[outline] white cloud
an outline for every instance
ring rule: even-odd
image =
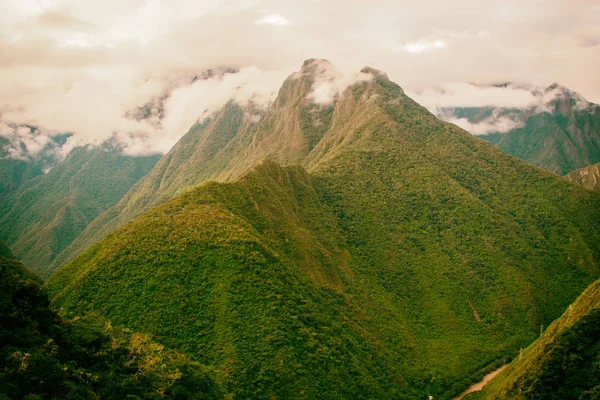
[[[463,83],[526,82],[542,87],[557,81],[596,102],[600,101],[600,84],[596,76],[600,66],[600,7],[596,0],[459,0],[452,2],[433,0],[399,3],[393,0],[300,2],[265,0],[201,1],[116,0],[8,0],[0,2],[0,119],[18,124],[35,123],[47,132],[74,132],[72,143],[93,144],[114,136],[136,139],[135,148],[159,149],[163,151],[187,130],[187,124],[202,115],[202,111],[222,103],[230,81],[239,79],[256,93],[272,94],[274,85],[268,74],[283,76],[295,70],[306,58],[327,58],[347,77],[367,64],[389,73],[389,77],[430,107],[452,103],[493,104],[498,107],[519,106],[536,100],[516,86],[507,91],[481,90]],[[157,125],[124,117],[127,112],[163,94],[175,77],[217,67],[242,68],[256,66],[263,74],[246,73],[183,91],[168,101],[167,125],[161,129]],[[346,83],[336,78],[321,82],[313,88],[312,100],[325,104],[340,93]],[[214,102],[202,100],[203,89],[215,91]],[[446,92],[443,96],[426,88],[441,88]],[[198,104],[184,104],[187,95]],[[265,88],[252,87],[254,79]],[[456,11],[470,9],[469,15]]]
[[[434,51],[447,47],[447,43],[442,40],[437,40],[433,42],[429,42],[422,40],[417,41],[405,44],[402,48],[406,51],[410,53],[416,54]]]
[[[283,16],[278,14],[271,14],[263,17],[255,21],[255,23],[261,25],[261,24],[265,24],[279,26],[287,26],[292,24],[292,22]]]
[[[197,81],[189,86],[175,89],[165,104],[166,116],[162,122],[163,129],[160,136],[156,150],[162,152],[167,151],[181,136],[185,132],[195,123],[203,120],[225,105],[229,100],[233,100],[242,105],[251,102],[255,105],[265,107],[275,99],[278,90],[286,77],[287,72],[264,72],[255,67],[242,68],[238,73],[230,73],[211,79]]]
[[[516,128],[522,127],[524,124],[519,121],[515,121],[508,117],[490,117],[476,123],[471,122],[465,118],[451,118],[446,120],[464,129],[474,135],[484,135],[490,133],[504,133]]]
[[[36,159],[41,152],[52,153],[58,158],[60,155],[60,150],[58,145],[52,141],[54,134],[25,126],[10,125],[0,122],[0,134],[3,138],[7,139],[9,143],[4,145],[2,149],[6,157],[13,159],[24,160]]]
[[[411,93],[410,96],[418,102],[426,107],[433,109],[444,107],[482,107],[487,106],[503,108],[526,108],[544,101],[528,88],[512,84],[497,86],[485,86],[459,82],[440,84],[438,87],[426,89],[418,93]]]
[[[356,83],[370,81],[374,77],[370,74],[361,72],[355,73],[343,73],[339,71],[330,63],[324,60],[313,60],[309,68],[314,79],[311,90],[307,97],[307,99],[319,105],[324,105],[331,104],[337,98],[342,95],[346,88]]]
[[[431,89],[411,95],[428,108],[440,118],[459,126],[475,135],[481,135],[489,133],[503,133],[519,127],[523,126],[528,115],[532,113],[554,112],[557,102],[566,99],[575,101],[575,108],[579,110],[591,109],[592,103],[588,102],[583,96],[564,87],[554,84],[547,88],[542,88],[529,85],[520,86],[512,84],[497,86],[482,86],[460,83],[442,85],[436,89]],[[457,117],[455,108],[475,108],[480,109],[479,114],[492,113],[486,119],[476,115],[471,120]]]

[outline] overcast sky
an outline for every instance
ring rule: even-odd
[[[343,73],[352,73],[367,65],[386,71],[391,79],[431,107],[437,101],[446,105],[524,105],[526,94],[511,87],[504,93],[493,92],[475,93],[473,84],[508,82],[546,87],[555,81],[581,93],[589,100],[600,103],[600,0],[484,0],[304,1],[98,0],[0,0],[0,134],[9,131],[8,123],[28,123],[37,125],[47,132],[75,132],[73,143],[94,143],[116,134],[124,137],[140,135],[146,138],[136,145],[131,144],[132,151],[166,151],[205,110],[212,110],[232,98],[268,103],[287,75],[298,69],[306,58],[327,58]],[[166,104],[166,115],[162,129],[126,118],[124,113],[179,85]],[[189,75],[217,67],[241,69],[240,73],[189,85]],[[450,97],[442,100],[437,92],[442,87]]]

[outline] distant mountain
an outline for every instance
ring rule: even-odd
[[[15,190],[24,182],[37,176],[42,175],[58,162],[60,158],[60,148],[65,142],[69,135],[63,134],[54,137],[37,152],[32,155],[27,148],[25,142],[4,136],[0,135],[0,199],[7,194]],[[21,127],[19,128],[31,130],[31,135],[36,135],[36,129],[33,127]]]
[[[411,99],[383,73],[366,67],[362,72],[371,78],[358,80],[328,104],[316,105],[311,94],[329,63],[311,59],[285,82],[275,103],[259,118],[244,118],[245,109],[230,104],[209,121],[194,128],[113,210],[114,227],[121,226],[53,274],[46,284],[54,307],[68,317],[94,311],[116,324],[153,335],[159,341],[217,369],[226,395],[232,398],[449,398],[460,393],[494,362],[511,358],[539,336],[540,325],[549,325],[600,273],[600,195],[513,158],[456,126],[440,120]],[[229,183],[210,182],[177,196],[178,192],[209,178]],[[176,197],[144,212],[149,207],[172,195]],[[126,204],[140,206],[130,215]]]
[[[146,335],[135,333],[114,327],[97,317],[89,316],[66,322],[49,308],[48,298],[41,288],[39,279],[20,262],[0,257],[0,399],[114,399],[118,398],[169,399],[211,399],[222,398],[220,389],[213,379],[211,371],[179,353],[165,349]]]
[[[573,171],[566,175],[566,178],[583,186],[591,190],[600,191],[600,163],[594,165],[577,170]]]
[[[557,84],[554,84],[537,94],[549,100],[543,104],[534,105],[527,109],[498,108],[490,107],[445,108],[441,110],[440,116],[445,119],[465,119],[475,125],[482,123],[494,125],[497,120],[512,121],[517,127],[506,132],[490,132],[479,137],[492,143],[502,150],[527,162],[563,176],[571,171],[600,162],[600,106],[587,101],[579,94]]]
[[[0,238],[7,243],[18,258],[29,264],[36,273],[46,277],[53,271],[47,268],[56,256],[76,238],[95,217],[114,204],[143,176],[154,166],[159,156],[132,157],[122,155],[119,147],[107,144],[100,147],[82,147],[74,149],[65,159],[57,164],[46,174],[40,175],[24,183],[16,190],[8,194],[0,200]]]
[[[483,391],[466,397],[470,400],[481,399],[538,399],[559,400],[568,399],[596,400],[600,394],[600,376],[598,372],[598,361],[600,357],[600,281],[596,281],[571,305],[567,308],[563,315],[549,326],[540,338],[525,350],[503,371],[486,386]]]

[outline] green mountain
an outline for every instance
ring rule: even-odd
[[[600,106],[587,102],[581,95],[554,83],[542,92],[542,96],[552,98],[547,103],[526,109],[505,109],[492,107],[444,109],[445,118],[464,118],[473,124],[494,122],[504,118],[518,123],[520,126],[505,132],[491,132],[479,137],[492,143],[502,150],[529,163],[561,175],[600,162]]]
[[[24,142],[11,140],[11,138],[0,135],[0,200],[7,194],[15,190],[23,183],[37,176],[42,175],[59,161],[59,154],[58,150],[65,142],[69,135],[63,134],[52,137],[52,140],[45,144],[40,151],[35,154],[30,154]],[[37,133],[34,127],[27,127],[33,136]]]
[[[577,170],[573,171],[566,175],[566,178],[587,188],[591,190],[600,191],[600,163],[594,165]]]
[[[167,349],[153,341],[149,336],[114,327],[97,317],[88,316],[64,322],[55,312],[50,310],[47,296],[41,289],[40,280],[20,262],[0,257],[0,399],[144,399],[208,399],[221,398],[221,391],[210,370],[190,360],[182,354]]]
[[[588,400],[597,399],[600,394],[600,377],[598,373],[600,366],[600,281],[596,281],[571,305],[567,308],[563,315],[549,326],[542,336],[526,349],[503,371],[486,386],[483,391],[472,395],[467,399],[550,399],[548,400],[577,399]]]
[[[116,203],[137,181],[150,170],[157,160],[159,156],[134,157],[121,155],[119,148],[107,144],[102,147],[92,148],[82,147],[74,149],[63,161],[57,164],[46,174],[40,175],[24,183],[16,190],[3,197],[0,202],[0,238],[8,244],[15,255],[29,265],[37,274],[47,277],[53,270],[48,268],[55,257],[78,236],[92,220],[102,212]]]
[[[549,325],[600,273],[600,195],[515,159],[452,124],[441,121],[405,95],[402,89],[377,70],[363,69],[373,79],[353,84],[328,107],[311,104],[305,95],[312,86],[308,69],[323,62],[311,61],[284,85],[276,102],[253,128],[238,130],[254,138],[242,158],[229,161],[241,171],[273,140],[271,157],[290,164],[306,153],[300,164],[284,167],[267,160],[231,183],[207,183],[147,211],[100,241],[51,276],[46,284],[54,308],[67,317],[94,312],[118,325],[154,335],[160,341],[219,371],[226,395],[236,398],[426,398],[450,398],[458,394],[491,366],[515,355],[538,336],[540,324]],[[269,134],[271,127],[290,123],[276,133]],[[308,88],[289,92],[290,85]]]

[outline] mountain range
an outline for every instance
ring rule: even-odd
[[[473,107],[442,108],[439,113],[440,117],[449,120],[463,119],[476,126],[483,123],[493,126],[501,126],[501,121],[510,121],[511,130],[500,132],[491,131],[481,135],[479,137],[492,143],[505,152],[532,164],[564,176],[569,172],[600,162],[600,106],[587,101],[577,93],[557,84],[553,84],[547,88],[532,90],[537,97],[544,99],[542,103],[525,108]]]
[[[460,393],[485,370],[515,356],[538,336],[540,325],[548,326],[600,273],[600,195],[510,156],[452,124],[442,121],[411,99],[382,72],[365,67],[358,79],[326,104],[311,102],[311,94],[332,66],[324,60],[309,60],[284,82],[274,103],[266,109],[231,102],[210,118],[195,125],[118,203],[98,216],[55,260],[54,267],[72,259],[45,283],[53,308],[66,318],[93,313],[116,324],[148,335],[216,371],[216,380],[230,398],[450,398]]]
[[[9,193],[15,190],[23,183],[38,176],[42,175],[57,163],[61,159],[60,149],[64,144],[69,136],[69,134],[63,134],[57,135],[42,145],[39,151],[32,153],[28,151],[26,141],[19,138],[15,138],[13,135],[7,136],[0,134],[0,199]],[[39,132],[35,127],[25,126],[8,126],[13,130],[21,130],[26,132],[25,137],[34,141]]]
[[[118,201],[137,180],[148,172],[158,160],[158,156],[133,157],[123,155],[119,146],[108,143],[97,147],[80,147],[73,149],[65,159],[57,163],[46,173],[40,174],[28,180],[0,199],[0,237],[12,250],[16,257],[22,260],[40,276],[47,277],[53,272],[47,268],[57,255],[73,241],[95,217]]]

